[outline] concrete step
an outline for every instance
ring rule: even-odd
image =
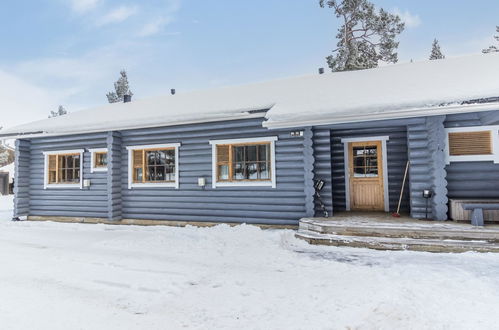
[[[325,234],[343,236],[370,237],[397,238],[404,238],[434,240],[484,241],[494,243],[499,243],[499,231],[497,227],[476,227],[466,224],[457,224],[453,222],[448,223],[422,222],[380,222],[364,221],[360,220],[354,221],[347,221],[341,220],[317,221],[313,219],[301,219],[299,226],[299,231],[314,232],[320,234]]]
[[[393,250],[395,251],[402,250],[432,252],[440,252],[459,253],[471,251],[478,252],[492,252],[499,253],[499,244],[494,243],[482,240],[452,240],[430,239],[395,237],[377,237],[342,235],[318,233],[314,231],[300,229],[295,236],[308,242],[311,244],[337,246],[342,246],[373,249],[380,250]]]

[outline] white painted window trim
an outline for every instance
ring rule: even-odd
[[[445,141],[445,152],[446,164],[453,162],[492,161],[496,164],[499,164],[499,125],[494,125],[492,126],[478,126],[462,127],[446,128]],[[492,154],[488,155],[473,155],[451,156],[449,148],[449,133],[464,132],[479,132],[482,131],[492,131]]]
[[[179,143],[171,143],[169,144],[163,144],[143,145],[127,146],[126,148],[128,151],[128,189],[137,188],[165,188],[163,187],[179,189],[179,147],[182,145]],[[174,148],[175,152],[175,182],[169,182],[147,183],[133,183],[133,160],[132,154],[133,150],[152,149],[157,149]]]
[[[359,142],[378,141],[382,141],[382,156],[383,178],[384,200],[384,211],[389,213],[389,203],[388,170],[387,147],[387,141],[389,140],[389,136],[365,136],[367,137],[343,138],[342,137],[341,141],[344,145],[344,161],[345,183],[345,190],[346,210],[349,211],[351,210],[350,192],[350,184],[349,161],[349,157],[350,159],[348,144],[351,142]]]
[[[88,149],[91,155],[91,173],[98,172],[103,172],[107,171],[107,166],[105,167],[95,167],[95,153],[97,153],[108,152],[107,148],[91,148],[93,149]]]
[[[208,141],[212,147],[212,188],[223,187],[248,187],[252,186],[276,188],[276,176],[275,153],[275,143],[278,139],[277,135],[267,137],[246,138],[234,139],[212,140]],[[244,144],[247,143],[270,143],[271,169],[271,181],[249,181],[227,182],[217,182],[217,145],[230,144]]]
[[[83,159],[84,149],[75,149],[71,150],[45,151],[43,152],[44,158],[44,189],[65,189],[72,188],[83,189],[83,172],[84,174],[83,165]],[[48,171],[49,155],[73,154],[77,153],[81,154],[80,155],[80,181],[78,185],[78,183],[72,184],[48,184]]]

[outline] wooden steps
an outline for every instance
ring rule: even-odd
[[[352,219],[331,220],[317,219],[301,219],[296,237],[303,239],[312,244],[369,248],[381,250],[405,250],[435,252],[465,252],[469,251],[482,252],[499,252],[499,226],[479,228],[469,225],[452,223],[438,223],[426,221],[422,222],[417,220],[405,221],[382,221],[356,217]]]

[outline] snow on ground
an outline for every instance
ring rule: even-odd
[[[10,222],[11,197],[0,197],[0,286],[0,323],[2,329],[301,329],[497,329],[499,298],[499,256],[494,254],[435,254],[411,252],[384,252],[359,249],[311,246],[294,238],[292,230],[262,230],[253,226],[198,228],[153,227],[68,224],[45,222]]]
[[[0,167],[0,172],[8,172],[9,174],[9,182],[12,184],[15,173],[15,164],[13,161],[13,163],[6,165],[2,167]]]

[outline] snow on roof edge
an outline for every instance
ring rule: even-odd
[[[276,122],[269,120],[263,122],[262,126],[270,129],[291,128],[310,126],[330,125],[352,123],[360,123],[370,121],[375,121],[395,119],[406,119],[430,116],[434,116],[460,113],[481,112],[488,111],[499,110],[499,102],[495,102],[491,103],[476,103],[459,105],[454,104],[443,106],[431,107],[411,108],[385,113],[372,114],[368,116],[363,116],[360,121],[357,114],[340,117],[330,118],[326,117],[316,118],[308,120],[292,120]]]

